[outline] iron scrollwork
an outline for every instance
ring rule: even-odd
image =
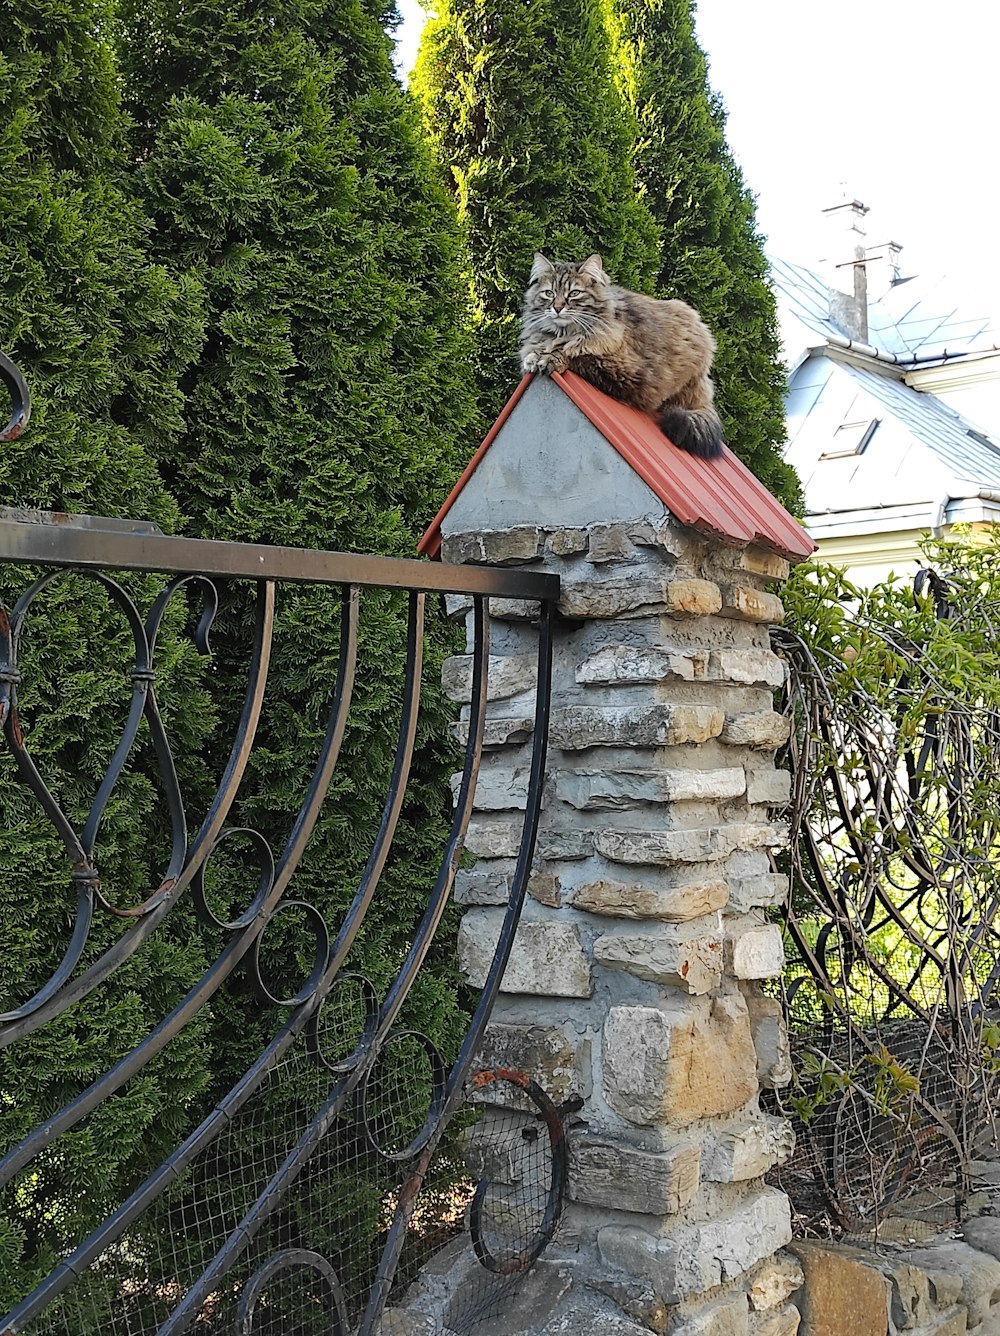
[[[994,1134],[998,1068],[987,1042],[998,977],[996,869],[990,856],[996,813],[976,814],[970,788],[984,770],[995,771],[1000,751],[1000,725],[994,705],[974,701],[936,670],[923,645],[859,610],[850,623],[861,640],[897,666],[891,702],[874,698],[862,678],[844,670],[853,658],[815,645],[786,627],[772,633],[773,644],[790,665],[784,706],[793,723],[786,756],[792,779],[790,852],[791,894],[783,910],[788,956],[782,994],[796,1058],[797,1089],[785,1107],[801,1121],[803,1211],[816,1213],[816,1196],[834,1230],[873,1230],[887,1214],[901,1214],[914,1187],[937,1197],[939,1219],[961,1220],[970,1188],[969,1165],[977,1156],[977,1140]],[[928,569],[915,578],[915,595],[927,599],[939,621],[957,616],[947,579]],[[798,1183],[793,1171],[783,1182],[795,1201]],[[916,724],[905,713],[917,701]]]

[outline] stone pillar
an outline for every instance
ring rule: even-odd
[[[774,750],[787,738],[787,721],[773,711],[773,689],[783,681],[783,665],[769,647],[768,627],[784,615],[773,586],[788,575],[787,563],[763,549],[724,547],[663,518],[568,528],[520,527],[444,535],[445,561],[525,564],[559,573],[563,589],[556,635],[548,773],[535,864],[525,910],[481,1062],[526,1068],[557,1102],[578,1093],[585,1103],[572,1120],[569,1201],[558,1238],[546,1255],[572,1267],[576,1285],[612,1298],[646,1329],[692,1336],[792,1336],[799,1316],[785,1301],[802,1276],[794,1260],[775,1256],[791,1238],[789,1202],[762,1177],[792,1150],[791,1127],[759,1108],[760,1087],[786,1082],[790,1074],[780,1013],[759,982],[779,975],[783,961],[781,930],[765,913],[782,898],[786,885],[771,870],[767,852],[787,838],[774,812],[788,797],[788,775],[774,768]],[[456,896],[465,909],[459,939],[461,966],[472,985],[482,984],[501,924],[525,802],[533,708],[535,636],[531,606],[494,602],[486,747],[467,844],[477,863],[457,876]],[[461,655],[445,664],[444,682],[453,699],[467,702],[472,662]]]

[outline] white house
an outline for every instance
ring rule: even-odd
[[[806,496],[806,525],[819,546],[819,557],[845,566],[857,583],[871,585],[891,573],[911,574],[920,563],[918,540],[927,532],[946,533],[957,523],[990,524],[1000,521],[1000,330],[987,318],[970,318],[949,300],[942,286],[899,276],[897,244],[869,246],[864,231],[865,205],[851,201],[826,212],[840,222],[840,243],[831,251],[839,259],[814,271],[776,258],[770,259],[789,379],[786,401],[788,440],[786,456],[800,474]]]

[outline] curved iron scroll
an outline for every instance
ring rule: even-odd
[[[257,1332],[275,1286],[286,1275],[313,1276],[329,1331],[373,1332],[391,1285],[419,1188],[450,1121],[462,1102],[465,1079],[479,1045],[511,948],[531,866],[543,782],[549,701],[552,609],[559,582],[531,572],[466,569],[332,553],[298,553],[298,579],[331,583],[342,590],[340,653],[326,729],[310,782],[283,848],[275,851],[258,831],[226,824],[253,749],[267,684],[275,609],[291,563],[288,550],[173,539],[96,520],[70,521],[0,511],[0,561],[47,567],[0,619],[0,721],[20,782],[45,814],[66,852],[74,909],[60,963],[34,996],[14,999],[0,1020],[0,1046],[14,1044],[95,994],[183,903],[223,936],[223,946],[195,985],[131,1051],[0,1158],[0,1187],[13,1181],[144,1069],[215,997],[240,966],[262,1006],[274,1008],[275,1035],[236,1084],[113,1214],[73,1247],[0,1323],[5,1332],[72,1330],[62,1305],[94,1275],[105,1275],[129,1249],[133,1230],[226,1146],[288,1064],[305,1061],[326,1087],[311,1113],[238,1210],[220,1211],[225,1231],[215,1251],[149,1298],[156,1325],[120,1329],[178,1333],[229,1303],[234,1331]],[[450,1066],[425,1039],[399,1028],[400,1013],[430,949],[449,899],[470,816],[480,762],[487,693],[490,596],[538,600],[538,683],[527,812],[498,950],[464,1040]],[[421,920],[384,996],[350,971],[348,959],[379,886],[402,810],[419,718],[426,593],[465,592],[472,606],[473,681],[467,745],[451,826]],[[81,828],[75,825],[35,764],[19,711],[21,649],[38,598],[69,571],[101,588],[128,627],[132,640],[131,699],[120,740]],[[348,720],[355,678],[361,588],[408,589],[406,664],[395,761],[380,824],[351,901],[339,924],[329,924],[311,903],[288,895],[334,775]],[[203,651],[225,580],[253,572],[256,614],[245,698],[220,783],[195,834],[187,832],[184,798],[156,697],[157,637],[167,606],[184,592],[197,593],[205,607],[196,636]],[[350,1318],[343,1284],[322,1247],[277,1248],[261,1260],[253,1260],[291,1189],[307,1181],[316,1149],[346,1135],[357,1107],[372,1151],[404,1177],[371,1284]],[[165,876],[137,904],[120,905],[107,898],[95,854],[101,821],[143,726],[147,733],[163,790],[174,846]],[[380,1144],[370,1113],[378,1064],[409,1045],[428,1063],[429,1093],[423,1123],[398,1144]],[[214,854],[234,839],[247,849],[258,879],[245,907],[226,916],[212,906],[204,876]],[[286,986],[268,978],[260,957],[263,936],[284,915],[299,915],[309,942],[306,978]],[[138,572],[161,571],[169,576],[144,615],[123,584],[100,567]],[[327,1023],[346,991],[357,996],[358,1027],[343,1051],[328,1051]],[[96,957],[87,945],[100,916],[122,919],[124,930]]]
[[[18,367],[8,356],[0,352],[0,381],[10,399],[11,407],[6,423],[0,429],[0,443],[13,441],[22,434],[29,421],[31,410],[31,402],[28,388]]]

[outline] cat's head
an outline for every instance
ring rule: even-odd
[[[576,328],[589,329],[595,320],[605,315],[609,308],[610,281],[603,268],[600,255],[594,253],[582,262],[553,262],[536,251],[524,302],[524,320],[554,333],[571,332]]]

